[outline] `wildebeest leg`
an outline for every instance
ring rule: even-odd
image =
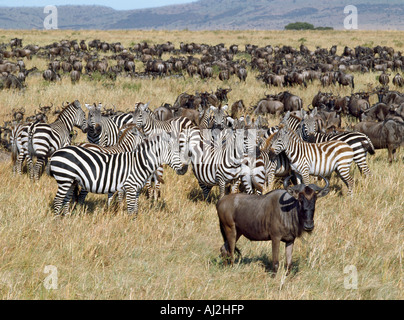
[[[286,263],[287,269],[287,274],[289,274],[291,270],[292,266],[292,255],[294,242],[290,242],[285,244]]]
[[[237,241],[240,235],[237,235],[237,231],[234,222],[232,225],[220,226],[221,227],[222,235],[225,241],[224,245],[222,246],[221,251],[222,256],[226,259],[225,261],[225,265],[227,265],[229,259],[232,266],[234,262],[234,258],[235,246]]]
[[[278,269],[279,265],[279,252],[280,244],[280,240],[281,239],[276,238],[272,239],[272,251],[273,269],[274,273],[276,273]]]

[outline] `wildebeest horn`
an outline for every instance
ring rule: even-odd
[[[329,190],[329,180],[324,177],[320,175],[320,177],[324,180],[326,184],[325,187],[322,188],[314,184],[309,184],[310,187],[317,193],[317,197],[322,197],[328,194]]]

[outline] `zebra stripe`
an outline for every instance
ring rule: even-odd
[[[88,118],[87,122],[88,122],[87,138],[90,143],[97,144],[103,147],[113,146],[118,142],[120,129],[126,124],[133,123],[133,115],[130,113],[124,113],[110,117],[101,115],[101,111],[102,105],[98,103],[98,106],[94,105],[90,105],[86,104],[86,107],[89,111]]]
[[[309,175],[322,176],[330,176],[333,171],[336,171],[348,188],[348,194],[352,194],[353,180],[349,172],[354,153],[351,147],[343,141],[329,141],[321,143],[308,143],[303,140],[293,131],[284,126],[276,133],[271,142],[270,153],[277,155],[284,150],[290,162],[291,167],[297,174],[302,175],[303,183],[309,185]]]
[[[338,140],[346,143],[352,147],[354,154],[353,159],[359,168],[360,172],[366,175],[371,175],[371,172],[367,163],[366,157],[368,152],[373,155],[375,151],[374,147],[370,139],[365,134],[358,132],[346,132],[335,134],[325,134],[316,132],[316,123],[314,117],[308,117],[303,120],[301,127],[301,130],[298,131],[303,140],[313,143],[319,143],[327,141],[334,141]]]
[[[67,213],[69,208],[69,204],[75,185],[79,184],[82,188],[90,192],[103,194],[126,191],[128,214],[137,213],[140,192],[149,176],[162,164],[166,163],[180,174],[184,174],[187,167],[181,160],[181,150],[177,147],[177,142],[166,134],[163,134],[144,141],[134,152],[129,152],[113,154],[107,154],[77,146],[68,146],[55,152],[50,161],[50,175],[54,177],[58,184],[58,190],[54,200],[54,206],[55,214]]]
[[[61,112],[55,122],[49,124],[36,122],[30,125],[28,129],[28,142],[29,160],[32,167],[32,159],[35,155],[37,159],[34,170],[30,170],[30,178],[38,181],[43,165],[54,152],[59,149],[70,144],[72,136],[71,133],[73,126],[80,127],[84,132],[87,128],[87,124],[84,111],[81,108],[80,102],[76,101],[66,106]]]
[[[144,140],[144,136],[139,132],[135,124],[126,124],[120,132],[120,137],[118,142],[115,146],[103,147],[96,144],[88,143],[82,143],[77,146],[86,148],[95,151],[106,154],[114,154],[126,152],[131,152],[135,150],[137,146],[141,144]],[[82,205],[88,193],[86,190],[82,189],[79,194],[78,201]],[[109,193],[108,196],[108,206],[110,205],[112,200],[113,194]],[[121,203],[123,198],[123,194],[119,193],[118,198],[118,202]]]
[[[230,129],[226,129],[219,132],[216,141],[212,140],[213,133],[208,129],[201,130],[196,127],[191,129],[189,149],[191,155],[190,158],[192,164],[193,172],[203,192],[204,199],[206,200],[213,186],[219,185],[220,195],[220,199],[225,193],[225,187],[227,183],[234,183],[239,177],[241,170],[241,164],[243,157],[243,136]]]
[[[180,133],[186,131],[194,126],[193,122],[189,119],[185,117],[177,117],[164,121],[156,119],[151,111],[148,107],[148,104],[138,103],[133,114],[134,122],[137,126],[141,128],[144,134],[148,136],[164,132],[169,133],[174,137],[178,137]],[[154,199],[158,199],[160,192],[160,187],[162,182],[163,166],[160,166],[157,170],[155,174],[151,176],[146,185],[149,197],[154,195]]]

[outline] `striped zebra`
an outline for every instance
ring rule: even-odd
[[[22,175],[23,167],[24,160],[28,157],[29,152],[28,151],[28,129],[33,122],[27,122],[25,123],[18,123],[13,126],[10,137],[11,151],[11,155],[13,167],[12,171],[14,175],[15,174]],[[30,168],[29,164],[27,167]]]
[[[202,190],[204,199],[207,200],[210,192],[213,186],[219,186],[220,194],[220,198],[224,196],[226,184],[232,184],[238,179],[242,169],[241,164],[243,157],[243,135],[229,129],[221,130],[214,141],[212,138],[212,132],[208,129],[201,130],[196,127],[191,130],[190,136],[189,151],[193,172],[198,181],[198,183]]]
[[[78,145],[78,146],[102,153],[109,154],[114,154],[126,152],[133,152],[136,148],[139,145],[143,142],[144,138],[143,134],[140,133],[136,125],[134,123],[125,125],[120,132],[119,137],[118,143],[112,146],[107,147],[103,147],[96,144],[88,143],[82,143]],[[82,205],[88,193],[89,192],[83,189],[79,193],[78,202]],[[110,205],[112,200],[113,195],[111,192],[108,196],[108,206]],[[120,193],[118,196],[118,202],[121,203],[124,195]]]
[[[13,167],[13,174],[17,173],[18,175],[22,175],[23,168],[23,164],[28,154],[28,129],[31,123],[20,123],[15,125],[12,129],[11,136],[10,134],[11,151],[12,155],[11,155]]]
[[[100,103],[98,105],[94,104],[93,105],[85,104],[86,108],[89,110],[87,122],[88,122],[87,139],[90,143],[96,144],[104,147],[113,146],[118,142],[120,129],[126,124],[133,123],[133,117],[132,113],[123,113],[118,115],[112,116],[102,116],[101,112],[102,106]]]
[[[40,180],[39,179],[43,165],[46,163],[48,158],[57,150],[70,144],[72,136],[72,130],[74,126],[79,127],[84,133],[87,129],[87,123],[84,111],[81,108],[80,102],[76,100],[72,103],[68,104],[60,113],[55,121],[50,124],[36,122],[29,126],[28,131],[28,158],[30,169],[30,179]],[[34,168],[32,169],[33,164],[32,160],[35,155],[38,158]]]
[[[55,178],[58,184],[58,189],[54,201],[54,214],[68,213],[70,200],[77,184],[89,192],[103,194],[122,192],[126,192],[127,208],[129,214],[138,213],[138,200],[141,190],[152,173],[162,164],[167,164],[179,174],[185,174],[187,166],[181,153],[185,142],[178,144],[177,140],[164,133],[147,139],[132,152],[128,152],[113,154],[102,153],[78,146],[68,146],[58,150],[51,156],[49,174]]]
[[[301,139],[296,133],[285,126],[281,125],[279,130],[271,139],[270,144],[270,155],[277,155],[284,151],[289,160],[292,170],[302,177],[304,184],[309,185],[309,175],[320,176],[330,176],[332,172],[336,171],[348,188],[348,194],[351,195],[354,181],[349,172],[353,159],[354,153],[351,147],[343,141],[329,141],[321,143],[308,143]]]
[[[357,165],[361,173],[370,176],[371,172],[367,163],[366,157],[368,152],[372,155],[376,153],[373,145],[371,141],[368,136],[362,133],[358,132],[346,132],[335,134],[325,134],[317,132],[317,127],[314,115],[313,117],[311,114],[303,119],[299,133],[303,140],[312,143],[319,143],[327,141],[335,141],[337,140],[342,141],[350,145],[353,150],[354,154],[353,160]]]
[[[170,133],[174,137],[178,137],[181,132],[194,126],[193,122],[189,119],[185,117],[177,117],[169,119],[165,121],[159,120],[154,117],[154,115],[148,107],[149,104],[138,103],[133,114],[133,122],[142,130],[146,137],[163,132]],[[164,169],[161,165],[153,176],[152,175],[146,185],[148,196],[156,199],[159,197],[161,184],[163,182],[162,178]]]

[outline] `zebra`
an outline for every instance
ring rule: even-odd
[[[56,151],[51,157],[49,174],[57,180],[58,188],[54,201],[54,214],[68,213],[70,202],[76,183],[89,192],[101,194],[125,191],[126,197],[128,214],[138,213],[138,200],[141,190],[149,177],[161,164],[166,163],[182,176],[187,170],[188,166],[181,155],[186,145],[185,139],[179,138],[180,142],[164,133],[146,139],[132,152],[109,154],[103,153],[78,146],[67,146]]]
[[[177,137],[181,132],[194,126],[193,122],[189,119],[185,117],[177,117],[169,119],[165,121],[159,120],[156,119],[150,109],[148,108],[149,104],[138,103],[133,114],[133,122],[142,130],[146,137],[155,134],[164,132],[172,134],[173,137]],[[153,176],[152,175],[146,185],[147,192],[149,197],[154,197],[154,199],[158,199],[160,192],[160,187],[163,182],[162,177],[164,169],[161,165]]]
[[[96,144],[88,143],[82,143],[78,145],[78,146],[102,153],[109,154],[114,154],[126,152],[130,152],[135,150],[137,146],[141,144],[145,138],[143,134],[142,135],[134,123],[125,125],[120,132],[119,142],[113,146],[105,147]],[[88,193],[86,190],[82,189],[79,194],[78,201],[82,205]],[[108,196],[108,207],[111,203],[113,194],[111,192]],[[118,202],[121,203],[122,202],[123,194],[118,194]]]
[[[74,102],[69,104],[63,109],[54,122],[50,124],[35,122],[28,127],[28,163],[30,170],[30,179],[38,181],[39,179],[42,167],[47,162],[47,158],[51,156],[55,151],[71,143],[72,133],[73,126],[79,127],[85,133],[87,129],[87,123],[84,111],[82,109],[79,101],[75,100]],[[34,169],[32,160],[34,156],[38,157]]]
[[[358,132],[346,132],[335,134],[325,134],[316,132],[316,122],[314,116],[310,115],[305,117],[302,122],[300,130],[298,131],[303,140],[313,143],[319,143],[327,141],[333,141],[337,140],[342,141],[346,143],[352,147],[354,154],[353,160],[357,165],[361,173],[371,177],[371,172],[367,163],[366,157],[368,152],[372,155],[376,153],[373,145],[371,141],[368,136],[362,133]]]
[[[309,175],[321,176],[329,176],[334,170],[338,173],[342,180],[348,186],[348,195],[351,195],[354,181],[349,172],[353,159],[354,153],[351,147],[344,142],[336,140],[319,143],[308,143],[301,139],[294,131],[283,125],[280,125],[280,130],[272,136],[269,145],[269,151],[271,155],[277,155],[284,151],[289,160],[292,170],[302,177],[304,184],[309,185]]]
[[[10,136],[11,150],[11,155],[13,167],[12,170],[13,174],[22,175],[23,168],[23,164],[25,159],[28,154],[28,129],[31,123],[17,123],[13,128]]]
[[[102,106],[101,102],[98,105],[94,104],[95,105],[84,104],[89,111],[88,116],[88,121],[87,140],[91,143],[99,145],[103,147],[113,146],[118,142],[119,138],[119,132],[122,127],[126,124],[133,123],[133,115],[130,113],[123,113],[118,115],[110,116],[102,116],[101,112]]]
[[[212,141],[212,132],[208,129],[201,130],[196,127],[190,129],[189,154],[193,172],[203,192],[204,199],[207,200],[212,187],[218,185],[220,192],[220,198],[224,196],[226,184],[235,182],[239,177],[242,169],[241,164],[243,157],[243,135],[231,129],[226,129],[219,132],[216,139]]]

